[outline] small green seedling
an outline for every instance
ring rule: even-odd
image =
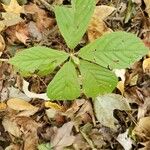
[[[79,97],[83,93],[88,97],[94,98],[100,94],[109,93],[113,91],[116,86],[117,82],[117,76],[110,70],[130,67],[134,62],[138,60],[148,52],[148,50],[140,39],[134,35],[129,33],[123,32],[114,32],[103,36],[95,40],[95,41],[80,49],[78,52],[74,53],[74,49],[80,41],[82,37],[85,33],[89,23],[91,17],[94,11],[95,7],[95,0],[72,0],[72,6],[55,6],[55,12],[56,18],[59,29],[67,44],[70,49],[70,53],[67,53],[61,50],[55,50],[50,48],[39,46],[30,48],[17,53],[15,57],[11,58],[9,62],[14,65],[17,70],[25,76],[31,75],[35,72],[40,75],[46,75],[53,72],[55,68],[59,66],[60,69],[49,84],[47,88],[47,93],[48,97],[52,100],[72,100]]]

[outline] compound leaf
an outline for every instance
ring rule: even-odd
[[[89,22],[92,15],[94,11],[95,5],[95,0],[73,0],[72,3],[71,8],[63,6],[56,6],[55,8],[55,12],[57,23],[61,33],[63,36],[69,48],[73,49],[80,41],[82,37],[86,31]]]
[[[83,88],[83,92],[88,96],[91,97],[95,97],[99,95],[100,94],[108,93],[113,91],[113,90],[116,86],[117,82],[117,78],[114,73],[107,69],[96,64],[90,63],[91,62],[81,60],[80,65],[80,69],[82,77]]]
[[[137,37],[133,34],[124,32],[114,32],[105,35],[91,43],[84,47],[79,51],[79,56],[83,58],[84,59],[91,61],[100,65],[104,67],[109,67],[114,69],[118,69],[130,67],[134,62],[138,60],[148,52],[148,48],[146,48],[143,42]]]
[[[117,122],[118,121],[114,118],[113,114],[113,112],[115,109],[122,110],[131,110],[126,98],[123,97],[123,96],[116,94],[105,94],[107,95],[98,96],[94,101],[94,108],[96,115],[97,118],[100,123],[107,127],[109,127],[115,130],[116,130],[115,122],[116,124]]]
[[[63,62],[68,58],[68,54],[67,53],[55,50],[46,47],[40,46],[36,46],[38,47],[33,47],[22,51],[16,54],[15,57],[11,58],[9,62],[13,65],[21,72],[25,74],[25,75],[29,73],[30,74],[35,73],[33,72],[38,71],[42,73],[40,74],[44,73],[44,75],[48,74],[49,73],[55,69],[55,67],[59,65]]]
[[[70,60],[68,63],[67,61],[55,76],[53,80],[52,80],[48,86],[47,90],[47,94],[50,99],[55,100],[72,100],[80,96],[80,85],[78,79],[76,70],[74,65]]]

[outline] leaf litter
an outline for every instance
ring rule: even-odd
[[[65,148],[86,150],[91,149],[117,149],[115,150],[129,149],[134,150],[142,148],[148,150],[150,146],[149,127],[149,115],[150,106],[149,102],[150,92],[150,63],[148,54],[129,68],[124,70],[126,73],[120,73],[118,85],[114,92],[118,97],[119,93],[123,98],[119,101],[116,97],[113,104],[109,106],[109,95],[106,95],[106,101],[95,100],[93,105],[92,100],[83,96],[79,99],[72,102],[64,101],[55,101],[49,102],[45,93],[47,85],[54,75],[41,77],[36,75],[26,79],[26,84],[20,75],[16,74],[11,66],[7,64],[7,59],[14,55],[14,53],[26,47],[30,47],[33,45],[44,45],[52,48],[67,49],[64,41],[58,30],[53,12],[49,10],[49,6],[53,5],[70,4],[67,0],[62,1],[54,0],[50,1],[46,0],[35,1],[37,0],[28,1],[25,5],[20,6],[16,0],[11,0],[10,5],[1,4],[0,8],[1,12],[0,29],[1,33],[0,38],[0,45],[1,59],[6,61],[0,62],[0,89],[1,93],[0,110],[0,149],[13,149],[17,150],[22,149],[27,150],[42,149],[56,149],[60,150]],[[143,41],[148,48],[150,48],[150,36],[149,29],[150,15],[149,8],[150,0],[115,1],[99,0],[94,15],[89,26],[86,34],[79,45],[81,47],[108,32],[120,30],[137,34]],[[105,113],[100,109],[99,104],[106,103]],[[110,117],[106,124],[107,114]],[[129,103],[131,108],[129,110]]]

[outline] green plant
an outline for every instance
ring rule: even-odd
[[[42,75],[46,75],[53,72],[58,65],[60,69],[48,86],[47,90],[47,94],[50,99],[55,100],[71,100],[77,98],[82,93],[89,97],[96,97],[97,95],[111,92],[115,87],[117,83],[117,78],[111,70],[114,69],[124,68],[128,67],[148,52],[148,49],[144,45],[142,41],[134,35],[129,33],[123,32],[114,32],[103,36],[99,38],[93,42],[82,48],[77,52],[75,54],[74,49],[80,41],[82,37],[86,31],[89,22],[94,10],[95,6],[95,0],[72,0],[72,6],[55,6],[55,12],[57,23],[61,33],[70,49],[70,53],[67,53],[49,48],[40,46],[30,48],[17,53],[15,57],[11,58],[9,62],[20,72],[25,76],[29,76],[36,72],[37,74]]]

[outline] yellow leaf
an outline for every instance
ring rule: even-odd
[[[148,58],[144,60],[143,63],[143,71],[146,72],[150,72],[150,58]]]
[[[5,103],[1,102],[0,103],[0,111],[2,111],[6,109],[7,107],[7,105]]]
[[[26,101],[22,99],[16,98],[12,98],[8,100],[7,103],[8,107],[15,110],[19,111],[28,110],[36,110],[39,108],[32,105]]]
[[[3,6],[6,12],[9,12],[19,14],[24,12],[24,8],[18,4],[17,0],[11,0],[10,4],[8,5],[4,5],[3,3]]]
[[[123,81],[119,81],[117,85],[117,87],[123,96],[124,92],[124,82]]]
[[[57,104],[58,103],[49,102],[45,102],[45,107],[48,108],[52,108],[56,110],[63,110],[63,107]]]

